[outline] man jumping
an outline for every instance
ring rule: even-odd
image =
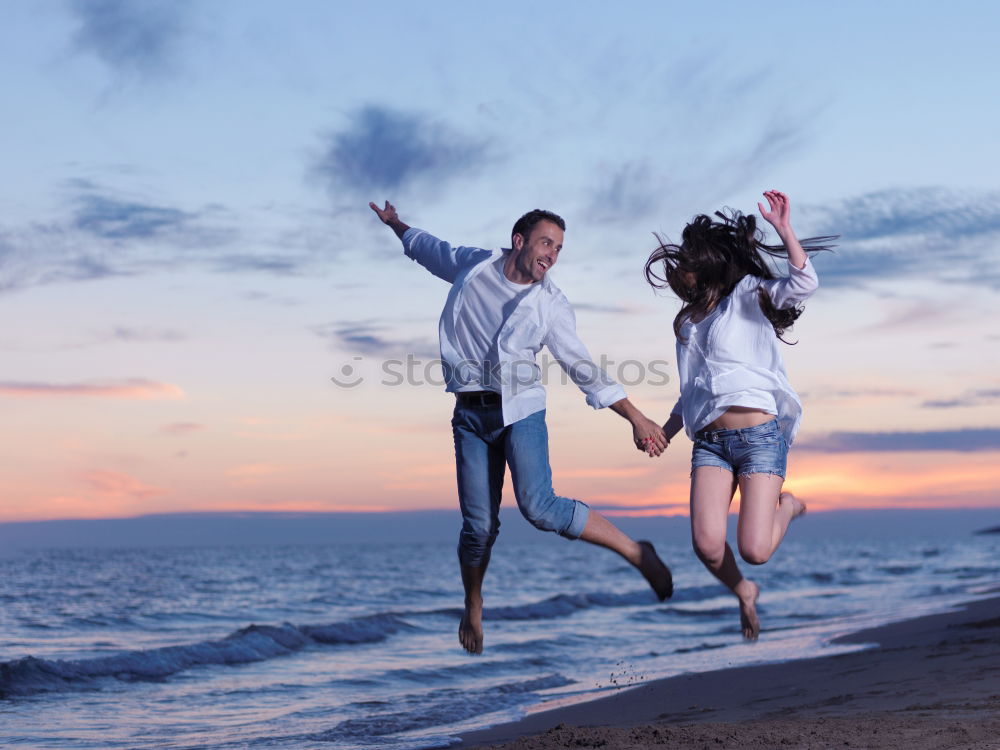
[[[378,217],[400,237],[406,255],[452,285],[439,324],[440,349],[448,391],[457,395],[452,424],[455,446],[459,500],[463,518],[458,551],[466,602],[459,629],[459,641],[469,653],[483,652],[482,585],[499,527],[499,512],[505,468],[509,465],[516,501],[523,516],[537,528],[599,545],[618,553],[641,572],[661,601],[673,594],[671,574],[648,541],[634,541],[603,516],[578,500],[557,496],[553,490],[545,418],[545,394],[535,356],[544,344],[596,409],[609,407],[632,424],[635,447],[657,457],[668,445],[662,429],[630,403],[622,387],[597,366],[576,333],[574,312],[566,297],[547,276],[562,250],[565,222],[554,213],[535,209],[515,222],[509,251],[453,246],[401,221],[394,206],[386,200],[384,208],[369,204]]]

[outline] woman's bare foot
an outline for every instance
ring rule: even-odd
[[[667,565],[659,558],[651,542],[643,540],[638,542],[641,550],[640,562],[638,568],[652,588],[660,601],[669,598],[673,592],[673,585],[671,572]]]
[[[744,639],[753,641],[757,640],[760,632],[760,625],[756,609],[756,603],[759,596],[759,589],[757,585],[748,579],[743,579],[736,587],[735,592],[739,600],[741,626]]]
[[[785,503],[790,503],[792,511],[791,520],[793,520],[803,515],[807,512],[807,505],[800,500],[790,492],[781,492],[779,498],[779,506]]]
[[[483,650],[482,605],[482,599],[475,601],[466,600],[465,610],[461,619],[458,633],[460,642],[465,650],[472,654],[481,654]]]

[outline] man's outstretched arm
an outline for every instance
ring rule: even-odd
[[[439,239],[422,230],[411,227],[400,219],[394,206],[386,200],[385,207],[380,209],[375,203],[370,202],[369,206],[378,216],[381,221],[392,229],[402,242],[405,254],[435,275],[452,284],[462,269],[490,256],[492,251],[477,248],[463,247],[453,247],[447,242]]]
[[[392,229],[398,237],[402,240],[404,234],[410,227],[399,219],[396,208],[386,200],[384,209],[380,209],[373,201],[369,203],[370,208],[376,213],[381,221]]]

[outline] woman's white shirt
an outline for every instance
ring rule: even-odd
[[[676,347],[681,395],[671,413],[682,415],[686,432],[690,438],[725,412],[728,408],[736,406],[760,409],[776,416],[787,443],[791,446],[798,429],[802,412],[801,402],[788,381],[778,339],[771,324],[760,309],[757,289],[764,289],[779,310],[803,303],[818,287],[818,278],[808,258],[801,269],[789,263],[789,276],[770,280],[748,275],[701,322],[687,321],[682,325]]]

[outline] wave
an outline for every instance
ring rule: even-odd
[[[672,614],[683,617],[706,618],[711,618],[731,615],[737,608],[737,602],[733,601],[732,606],[702,609],[691,609],[679,607],[670,607],[666,610]]]
[[[99,679],[114,679],[124,682],[162,680],[170,676],[195,667],[213,665],[230,666],[262,661],[292,653],[312,644],[339,645],[379,642],[402,630],[413,627],[392,614],[380,614],[326,625],[298,626],[287,623],[280,626],[250,625],[219,640],[125,652],[109,656],[77,660],[49,660],[30,656],[11,661],[0,663],[0,698],[93,687]]]
[[[540,601],[519,605],[485,608],[482,619],[489,621],[533,620],[561,618],[569,616],[579,611],[597,606],[623,606],[640,603],[635,601],[619,604],[607,599],[605,595],[580,593],[582,594],[560,594]],[[643,602],[648,598],[643,596]]]
[[[165,611],[145,613],[141,615],[142,620],[165,621],[208,621],[212,622],[219,621],[230,621],[234,619],[233,615],[183,610],[184,611]]]
[[[77,616],[69,619],[68,624],[82,629],[93,628],[132,627],[136,625],[135,621],[132,618],[124,616],[114,616],[93,615],[89,616]]]
[[[721,643],[714,644],[710,643],[702,643],[698,645],[690,647],[683,647],[674,649],[673,653],[678,654],[683,654],[694,653],[722,648],[726,647],[731,644]]]
[[[301,626],[301,631],[315,641],[328,645],[372,643],[381,641],[401,630],[413,628],[398,616],[391,613],[382,613],[328,625],[312,626]]]
[[[588,608],[613,608],[649,605],[658,603],[652,591],[647,588],[623,593],[605,592],[588,592],[573,594],[560,594],[541,600],[518,605],[484,608],[483,617],[484,621],[508,621],[553,619],[567,617]],[[668,602],[698,602],[718,597],[723,590],[718,585],[706,585],[677,590]],[[459,619],[464,611],[460,608],[446,608],[428,611],[403,613],[409,616],[430,615],[448,615]]]
[[[112,679],[122,682],[162,680],[180,672],[201,666],[229,666],[261,661],[286,655],[312,645],[351,645],[380,642],[399,632],[413,627],[405,618],[444,614],[458,618],[463,610],[453,608],[428,611],[388,612],[323,625],[250,625],[218,640],[117,653],[113,655],[76,660],[45,659],[31,656],[0,663],[0,698],[95,687],[97,680]],[[491,621],[545,620],[567,617],[584,609],[640,606],[657,603],[653,594],[648,588],[621,593],[603,591],[558,595],[526,604],[488,608],[484,612],[484,620]],[[697,601],[719,595],[718,586],[706,586],[679,590],[673,598],[677,601]],[[107,619],[88,618],[88,626],[107,625]]]
[[[558,660],[540,653],[513,658],[490,660],[477,659],[469,660],[464,659],[459,662],[447,665],[437,665],[418,668],[392,668],[374,675],[382,684],[397,684],[410,683],[427,687],[432,684],[449,685],[462,684],[466,681],[474,679],[481,680],[491,675],[530,674],[558,666]],[[338,684],[344,684],[344,680],[338,680]]]
[[[373,711],[371,705],[363,706],[367,716],[343,720],[336,727],[313,736],[313,740],[319,742],[332,742],[348,740],[365,740],[372,745],[379,741],[374,738],[450,724],[536,701],[537,692],[571,685],[573,681],[560,674],[551,674],[534,679],[497,685],[480,689],[440,689],[427,693],[401,696],[387,706],[390,710],[382,712]],[[358,703],[351,707],[362,708]]]
[[[964,580],[995,576],[1000,570],[1000,568],[989,566],[975,566],[970,565],[965,566],[937,569],[933,572],[937,575],[953,576],[958,579]]]
[[[891,565],[887,566],[879,566],[877,569],[882,572],[895,576],[901,576],[916,572],[920,570],[922,566],[920,565]]]
[[[668,602],[673,603],[696,602],[704,601],[721,597],[729,597],[730,595],[722,585],[713,583],[699,586],[694,586],[683,588],[676,590],[674,594]]]

